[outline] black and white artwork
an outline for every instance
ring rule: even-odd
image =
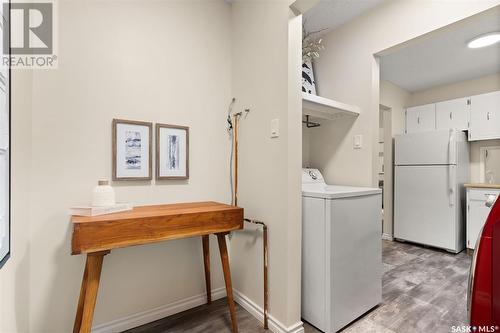
[[[126,168],[130,170],[137,170],[141,169],[141,157],[142,159],[141,150],[141,133],[138,131],[125,131],[125,158]]]
[[[307,61],[303,63],[302,68],[302,91],[311,94],[316,95],[316,87],[314,78],[313,67],[311,61]]]
[[[168,151],[167,168],[170,170],[179,170],[180,166],[180,162],[179,153],[180,152],[179,147],[180,138],[179,135],[169,135],[167,136],[168,144]]]
[[[189,128],[184,126],[180,126],[161,124],[156,124],[156,148],[157,152],[156,161],[156,173],[157,179],[189,179]]]
[[[115,119],[113,121],[113,180],[147,180],[152,179],[152,155],[151,151],[152,143],[152,123],[125,120]]]

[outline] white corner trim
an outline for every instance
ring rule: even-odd
[[[242,307],[263,324],[264,312],[262,308],[242,293],[237,290],[233,290],[234,300]],[[269,314],[268,319],[269,329],[275,333],[304,333],[303,323],[300,321],[295,324],[291,326],[287,327],[282,323],[275,318]]]
[[[161,319],[186,310],[202,305],[206,303],[206,293],[201,294],[190,297],[168,304],[124,317],[105,323],[93,326],[92,329],[92,333],[118,333],[139,326]],[[224,287],[212,290],[212,300],[220,299],[226,296],[226,291]]]
[[[393,241],[393,236],[387,233],[382,233],[382,239],[385,240]]]

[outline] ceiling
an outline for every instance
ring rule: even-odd
[[[401,48],[394,52],[381,57],[381,78],[391,82],[407,91],[412,92],[428,89],[437,86],[473,79],[500,72],[500,44],[478,49],[471,49],[467,48],[467,42],[477,36],[494,31],[500,31],[499,11],[494,9],[472,17],[456,24],[408,46]]]
[[[328,29],[322,32],[324,33],[333,30],[347,22],[368,11],[387,0],[322,0],[303,15],[306,31],[318,31],[324,29]]]

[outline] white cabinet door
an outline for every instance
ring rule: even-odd
[[[478,140],[496,139],[500,137],[500,91],[478,95],[471,97],[470,121],[469,140],[473,141]]]
[[[489,198],[495,200],[500,193],[500,190],[486,189],[479,189],[469,188],[467,191],[467,217],[466,236],[467,240],[466,244],[468,249],[474,249],[479,233],[484,225],[490,212],[491,208],[487,207],[486,203]]]
[[[429,104],[425,105],[407,108],[406,113],[406,133],[414,133],[419,132],[432,131],[436,129],[435,122],[435,104]]]
[[[458,98],[460,99],[455,99],[436,103],[436,127],[438,130],[443,129],[448,129],[452,128],[460,130],[468,130],[470,100],[467,98]]]

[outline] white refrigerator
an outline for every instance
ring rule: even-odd
[[[445,130],[401,135],[395,136],[395,160],[394,217],[394,238],[444,249],[457,254],[465,248],[465,191],[463,184],[469,181],[469,146],[464,132],[455,130]]]

